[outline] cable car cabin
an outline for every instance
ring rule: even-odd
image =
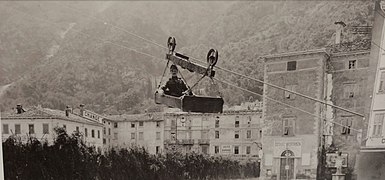
[[[167,95],[162,95],[157,92],[155,94],[155,100],[156,104],[164,104],[170,107],[177,108],[178,108],[185,112],[211,113],[222,113],[223,109],[224,100],[220,97],[216,97],[198,96],[194,95],[194,96],[183,95],[185,96],[178,97]]]

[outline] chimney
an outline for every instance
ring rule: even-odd
[[[21,114],[22,113],[26,111],[22,108],[22,105],[18,104],[16,108],[17,110],[17,114]]]
[[[69,115],[71,111],[70,107],[68,106],[66,106],[65,113],[66,117],[69,117]]]
[[[80,104],[79,108],[80,106],[80,115],[83,116],[84,116],[84,107],[85,105],[84,104]]]
[[[342,31],[343,29],[346,25],[343,21],[339,21],[334,23],[337,27],[336,28],[336,35],[335,44],[340,44],[341,42]]]

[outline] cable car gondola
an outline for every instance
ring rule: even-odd
[[[157,90],[155,93],[155,104],[163,104],[174,108],[178,108],[185,112],[213,113],[222,113],[223,107],[224,102],[222,97],[217,97],[194,95],[191,93],[191,89],[202,79],[205,77],[209,77],[212,81],[215,74],[213,68],[216,64],[218,59],[218,51],[214,49],[210,49],[207,55],[208,68],[203,66],[189,61],[189,57],[179,53],[175,52],[176,41],[174,37],[169,37],[168,41],[168,45],[169,51],[166,55],[166,59],[168,60],[165,70],[162,76],[163,77],[170,61],[175,65],[177,65],[184,69],[203,75],[201,79],[196,82],[192,88],[188,87],[188,92],[179,97],[168,94],[161,93]],[[160,89],[161,80],[158,87]]]

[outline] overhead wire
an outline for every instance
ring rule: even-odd
[[[331,104],[326,102],[312,97],[307,95],[290,90],[261,80],[244,75],[240,73],[217,66],[215,67],[226,72],[234,74],[242,77],[248,79],[259,82],[260,83],[265,84],[272,87],[285,91],[295,94],[304,98],[306,98],[335,108],[361,117],[364,117],[364,115],[347,109],[336,105]],[[121,30],[140,39],[144,40],[157,46],[168,49],[167,47],[157,43],[153,41],[138,35],[134,33],[130,32],[123,28],[104,21],[107,24],[111,24],[111,26]],[[204,63],[204,61],[198,59],[191,56],[188,56],[192,59],[199,62]],[[88,17],[90,17],[100,22],[103,22],[103,21],[97,18],[88,15]],[[67,6],[63,6],[71,9],[75,10],[77,9]]]
[[[223,80],[217,79],[219,78],[213,78],[217,81],[224,84],[228,85],[232,87],[237,88],[250,93],[261,97],[265,97],[267,99],[275,102],[289,107],[297,110],[310,115],[327,121],[327,119],[314,114],[299,108],[288,104],[274,99],[263,95],[238,86],[232,84]],[[344,127],[348,128],[354,131],[361,132],[360,130],[354,129],[348,126],[346,126],[337,122],[331,121],[330,122],[341,126]]]
[[[112,41],[107,40],[95,37],[93,37],[89,34],[78,30],[75,30],[71,28],[70,31],[72,31],[76,32],[80,34],[86,35],[89,37],[100,40],[100,41],[107,42],[114,45],[127,49],[140,54],[148,56],[153,58],[160,59],[150,54],[142,52],[114,42]],[[266,96],[265,97],[265,98],[270,100],[284,105],[297,110],[324,120],[326,120],[326,119],[319,116],[311,113],[299,108],[279,101]],[[230,86],[241,89],[241,90],[260,96],[264,96],[260,94],[259,94],[241,87],[233,85],[227,82],[215,78],[213,78],[219,82],[224,83]],[[61,28],[61,27],[50,21],[39,18],[30,15],[27,17],[33,17],[31,18],[36,19],[53,25],[56,27]],[[346,126],[336,122],[331,122],[333,123],[350,129],[354,131],[360,132],[362,131],[358,130],[352,128],[348,126]],[[28,15],[28,14],[17,9],[11,7],[11,9],[12,9],[23,14]]]

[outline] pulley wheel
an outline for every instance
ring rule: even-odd
[[[207,55],[207,62],[211,67],[215,66],[218,60],[218,51],[214,49],[210,49]]]
[[[174,52],[176,45],[176,39],[173,37],[169,37],[168,40],[167,45],[170,52]]]

